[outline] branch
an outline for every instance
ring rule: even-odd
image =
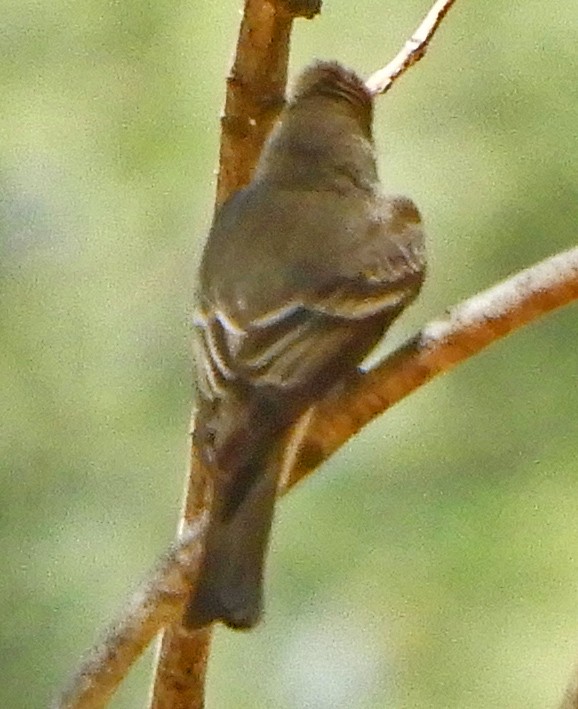
[[[384,94],[390,89],[394,82],[412,66],[422,59],[435,33],[448,12],[454,4],[456,0],[437,0],[415,32],[392,61],[383,68],[375,72],[365,82],[367,87],[373,95]]]
[[[221,119],[221,138],[216,203],[220,204],[235,191],[249,183],[266,137],[270,132],[284,104],[291,31],[293,18],[299,16],[312,17],[319,12],[322,0],[246,0],[244,12],[240,28],[235,60],[228,79],[224,114]]]
[[[300,16],[310,18],[320,11],[321,0],[246,0],[241,23],[234,64],[228,78],[224,114],[221,120],[222,129],[216,202],[217,207],[235,191],[249,182],[263,145],[284,103],[291,31],[293,19]],[[160,647],[151,695],[150,709],[201,709],[204,705],[204,685],[212,632],[211,627],[189,632],[177,622],[165,629]],[[185,527],[195,519],[199,512],[208,508],[205,498],[207,491],[206,476],[193,450],[187,485],[187,496],[180,526]]]
[[[578,299],[578,246],[552,257],[459,304],[445,317],[430,323],[375,368],[358,376],[342,393],[328,397],[316,407],[298,457],[285,485],[285,491],[312,471],[365,425],[421,386],[521,327],[558,308]],[[94,709],[102,707],[125,671],[164,624],[174,622],[170,631],[182,653],[176,666],[179,671],[169,677],[172,681],[154,706],[164,708],[202,707],[202,681],[204,677],[206,656],[196,634],[186,632],[175,623],[180,616],[198,569],[207,514],[201,514],[196,525],[190,528],[156,571],[151,582],[136,594],[130,607],[102,645],[84,665],[58,705],[58,709]],[[192,690],[190,680],[191,672],[198,682]],[[576,708],[576,704],[564,704],[563,709]],[[98,694],[94,688],[100,686],[105,689]],[[189,703],[183,700],[183,689]]]
[[[288,480],[289,487],[323,462],[365,425],[416,389],[519,328],[558,308],[578,299],[578,246],[547,259],[476,295],[453,308],[445,318],[430,323],[377,367],[365,373],[361,373],[345,392],[321,402],[314,412],[308,431]]]
[[[53,705],[53,709],[94,709],[105,706],[129,668],[142,653],[163,626],[174,620],[176,612],[186,601],[199,566],[201,547],[199,543],[208,521],[208,516],[201,514],[190,528],[181,535],[179,542],[172,547],[159,562],[147,581],[133,596],[117,620],[111,624],[100,643],[95,646],[82,663],[68,685]]]

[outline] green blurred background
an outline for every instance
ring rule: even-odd
[[[189,328],[196,259],[211,217],[221,105],[239,19],[240,1],[76,0],[0,0],[0,391],[1,559],[0,578],[0,706],[12,709],[43,707],[174,534],[187,462],[187,434],[192,398]],[[266,623],[248,636],[218,629],[210,673],[208,706],[265,709],[554,707],[578,659],[577,312],[575,305],[535,323],[421,390],[367,429],[280,505],[269,567]],[[427,58],[378,103],[376,133],[384,184],[415,198],[428,223],[430,271],[423,297],[390,337],[390,347],[459,300],[530,264],[576,243],[578,204],[578,10],[574,3],[460,1],[442,27]],[[321,18],[295,25],[292,74],[314,57],[338,58],[367,75],[391,59],[429,6],[429,1],[328,0]],[[112,702],[116,709],[143,707],[151,655],[146,656]]]

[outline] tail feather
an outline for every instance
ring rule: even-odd
[[[199,628],[220,620],[230,627],[248,629],[257,624],[261,615],[263,603],[263,573],[272,522],[279,475],[279,466],[260,462],[248,465],[240,477],[251,482],[248,488],[243,490],[241,499],[228,499],[231,495],[215,489],[212,515],[206,538],[204,559],[198,579],[197,588],[185,611],[184,623],[187,627]]]

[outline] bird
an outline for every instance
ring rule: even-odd
[[[249,184],[235,193],[216,211],[201,258],[198,279],[197,306],[194,321],[198,396],[194,441],[211,483],[210,517],[198,579],[182,618],[185,626],[197,629],[219,621],[234,629],[251,629],[262,617],[264,571],[286,439],[298,420],[329,392],[347,382],[401,312],[416,298],[424,281],[426,264],[422,221],[416,205],[408,197],[384,194],[379,180],[372,129],[374,98],[357,73],[334,61],[316,61],[304,69],[262,151]]]

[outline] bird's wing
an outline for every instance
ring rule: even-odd
[[[339,358],[355,367],[372,347],[382,331],[418,293],[423,280],[425,264],[423,237],[419,215],[412,202],[404,198],[384,198],[372,215],[365,238],[360,239],[349,259],[339,258],[340,270],[333,277],[304,290],[296,298],[245,322],[231,315],[224,303],[205,303],[198,311],[196,321],[198,336],[197,362],[201,392],[209,399],[226,396],[228,383],[247,381],[253,386],[270,386],[289,391],[308,382],[313,383],[323,367]],[[371,322],[371,332],[366,330]]]
[[[300,304],[287,309],[284,314],[280,311],[271,314],[271,320],[266,323],[253,324],[241,332],[221,310],[214,310],[210,313],[198,311],[195,323],[197,327],[197,350],[196,355],[199,385],[203,395],[209,399],[227,397],[228,386],[247,381],[253,386],[267,386],[286,390],[295,388],[298,382],[309,381],[328,359],[328,354],[342,351],[351,335],[352,326],[347,327],[340,319],[319,313]],[[282,319],[276,320],[278,314]]]
[[[419,212],[411,200],[404,197],[383,197],[370,215],[369,224],[363,239],[358,243],[353,260],[340,259],[341,269],[338,277],[327,292],[316,293],[309,306],[325,314],[348,319],[362,319],[380,313],[402,309],[417,296],[425,275],[425,239]]]

